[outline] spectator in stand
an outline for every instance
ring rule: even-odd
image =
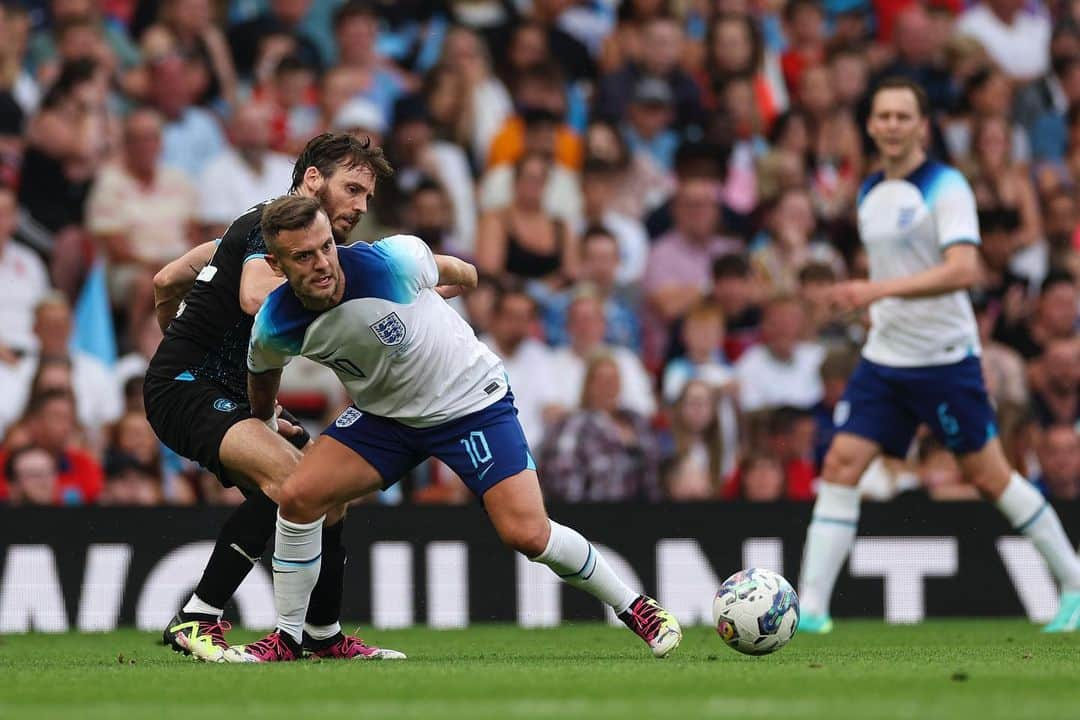
[[[56,458],[45,449],[32,445],[27,445],[11,451],[7,458],[4,474],[8,479],[8,502],[12,507],[27,506],[52,506],[57,504],[56,500],[59,480],[58,464]]]
[[[219,101],[227,107],[235,106],[237,99],[237,78],[229,45],[224,34],[214,19],[215,10],[210,0],[165,0],[159,4],[156,22],[144,31],[140,40],[144,56],[155,58],[175,52],[189,60],[194,60],[205,69],[204,90],[193,99],[196,104],[209,105]]]
[[[602,121],[592,121],[587,129],[585,136],[586,153],[589,158],[612,165],[614,169],[615,193],[610,207],[626,216],[639,220],[665,203],[675,189],[675,182],[648,155],[641,153],[631,153],[626,143],[613,125]]]
[[[988,115],[979,118],[973,126],[970,159],[965,170],[975,195],[979,210],[1010,210],[1017,213],[1020,222],[1015,234],[1020,247],[1027,247],[1043,242],[1043,230],[1038,197],[1026,165],[1019,165],[1014,161],[1015,153],[1011,152],[1012,141],[1007,120],[1001,115]]]
[[[830,83],[833,90],[837,109],[853,115],[857,114],[866,97],[866,93],[870,85],[870,67],[866,52],[856,45],[840,45],[831,49],[828,55],[828,65],[830,76]]]
[[[481,216],[477,231],[476,254],[477,266],[480,271],[497,275],[505,273],[524,279],[541,281],[554,289],[577,276],[579,255],[577,238],[565,221],[551,215],[544,209],[543,196],[552,164],[543,154],[531,153],[524,156],[515,166],[513,198],[509,207],[496,211],[490,211]]]
[[[665,497],[676,502],[718,499],[721,479],[724,475],[723,458],[726,450],[719,427],[717,411],[718,405],[713,387],[705,381],[692,379],[685,384],[671,407],[671,428],[668,455],[664,462],[663,483]]]
[[[885,78],[893,76],[906,77],[920,84],[927,92],[932,108],[941,112],[953,106],[955,100],[953,86],[948,73],[940,66],[939,59],[942,49],[936,45],[931,16],[923,6],[917,3],[907,5],[896,17],[893,39],[896,55],[894,60],[876,74],[872,85]]]
[[[1042,435],[1038,453],[1040,468],[1040,474],[1034,482],[1048,498],[1059,500],[1075,500],[1080,498],[1080,434],[1074,425],[1060,424],[1047,428]]]
[[[706,56],[704,69],[698,76],[698,84],[702,91],[702,103],[708,111],[719,110],[724,80],[729,77],[749,74],[751,79],[755,109],[767,129],[778,115],[788,109],[788,97],[777,55],[766,47],[754,16],[744,13],[718,13],[711,22],[706,42]]]
[[[657,410],[652,388],[653,382],[637,354],[627,348],[605,345],[606,323],[600,299],[584,287],[568,308],[566,333],[570,344],[554,351],[551,361],[552,375],[557,378],[557,403],[565,412],[579,404],[588,361],[596,354],[609,355],[617,365],[620,380],[617,386],[618,394],[613,400],[617,406],[631,411],[645,418],[651,418]]]
[[[994,67],[984,66],[972,73],[964,83],[963,97],[953,113],[943,121],[943,137],[946,151],[957,163],[978,162],[979,149],[975,143],[975,129],[982,118],[994,116],[1006,119],[1006,138],[1003,146],[993,148],[995,155],[1004,154],[1001,163],[1008,161],[1024,164],[1031,160],[1030,141],[1024,128],[1007,120],[1014,105],[1012,85],[1004,73]]]
[[[616,284],[619,261],[619,248],[615,237],[603,227],[595,226],[587,228],[581,242],[580,274],[578,284],[545,300],[543,306],[544,337],[549,345],[560,346],[567,344],[566,328],[567,310],[581,288],[585,287],[602,302],[607,328],[604,341],[610,345],[624,347],[636,351],[640,349],[640,327],[635,307],[619,289]]]
[[[457,256],[468,256],[469,252],[462,241],[455,226],[454,212],[448,192],[443,185],[433,179],[425,177],[421,179],[411,194],[407,208],[403,212],[404,227],[411,233],[423,240],[435,254],[449,254]]]
[[[25,414],[27,436],[30,443],[47,451],[54,460],[59,471],[54,502],[65,505],[93,504],[101,493],[103,483],[102,469],[92,455],[78,447],[78,428],[76,422],[74,398],[69,393],[62,391],[49,391],[35,398]],[[6,499],[8,492],[8,480],[6,476],[0,478],[0,500]],[[9,451],[0,452],[0,467],[6,468]]]
[[[666,79],[650,76],[643,76],[634,85],[620,130],[624,140],[632,153],[646,155],[659,167],[665,170],[673,169],[675,153],[681,142],[680,135],[674,128],[675,97]]]
[[[551,501],[578,502],[658,501],[661,495],[659,476],[659,449],[646,418],[620,405],[620,363],[611,357],[602,354],[591,357],[584,374],[579,407],[549,430],[540,453],[539,463],[545,497]]]
[[[667,15],[658,15],[645,22],[642,28],[642,38],[647,49],[642,55],[640,61],[629,61],[616,71],[601,78],[593,104],[595,116],[608,121],[619,122],[631,108],[643,79],[650,78],[662,81],[670,97],[666,104],[671,106],[673,126],[681,129],[704,124],[699,87],[692,77],[680,67],[684,45],[683,31],[677,19]]]
[[[807,341],[817,341],[829,347],[848,347],[853,343],[852,330],[848,325],[837,318],[830,301],[830,291],[837,281],[837,275],[832,265],[818,262],[809,262],[800,269],[798,276],[798,284],[796,294],[802,303],[805,310],[807,319],[801,338]]]
[[[539,448],[544,438],[546,419],[557,400],[555,388],[562,379],[553,372],[551,361],[551,351],[541,342],[530,336],[536,317],[536,302],[520,287],[510,287],[500,291],[495,301],[493,315],[488,334],[479,336],[503,362],[514,396],[520,422],[530,447]]]
[[[373,4],[366,0],[348,0],[335,11],[333,18],[333,31],[339,55],[338,61],[341,66],[354,71],[359,80],[358,96],[376,103],[385,116],[390,117],[397,99],[416,86],[416,80],[402,72],[391,62],[383,58],[378,51],[379,19],[377,11]]]
[[[1064,270],[1076,277],[1080,277],[1080,216],[1076,199],[1071,190],[1063,187],[1054,187],[1042,196],[1043,209],[1042,213],[1046,234],[1049,256],[1048,260],[1050,267]]]
[[[617,241],[618,266],[616,271],[615,282],[622,288],[636,285],[644,273],[649,247],[649,240],[643,224],[636,218],[619,211],[614,205],[618,190],[619,172],[615,164],[596,158],[587,158],[582,173],[582,186],[584,205],[584,220],[575,230],[580,233],[586,231],[586,227],[601,227]]]
[[[1002,316],[994,330],[994,338],[1018,351],[1027,361],[1040,356],[1049,342],[1055,339],[1069,339],[1075,336],[1080,312],[1080,293],[1072,276],[1061,272],[1051,272],[1042,283],[1036,310],[1034,316],[1025,320],[1017,320],[1013,317]]]
[[[438,182],[452,201],[454,235],[458,250],[471,253],[475,248],[476,219],[476,203],[471,172],[466,154],[458,145],[435,137],[427,109],[421,96],[409,96],[400,99],[393,108],[394,127],[386,153],[394,168],[394,177],[380,186],[379,195],[397,195],[398,202],[410,196],[426,177]]]
[[[26,150],[22,162],[18,200],[35,225],[51,237],[50,271],[54,285],[74,301],[94,251],[82,228],[85,203],[91,182],[111,148],[111,119],[106,106],[108,76],[94,61],[87,59],[63,64],[57,79],[43,97],[39,111],[28,123],[26,133]]]
[[[643,286],[647,307],[644,319],[645,331],[645,359],[652,365],[658,364],[667,345],[672,323],[700,301],[709,289],[711,282],[709,270],[713,261],[724,254],[741,251],[743,244],[740,240],[722,235],[720,209],[717,203],[719,187],[714,179],[688,177],[680,182],[672,207],[675,228],[657,239],[650,251]]]
[[[147,507],[161,505],[164,501],[160,477],[154,472],[154,468],[143,465],[134,457],[121,451],[106,453],[104,468],[105,482],[99,501],[102,506]]]
[[[1000,311],[1000,304],[995,304],[983,293],[974,297],[972,302],[980,337],[982,370],[988,393],[1000,413],[1005,406],[1017,407],[1027,405],[1028,395],[1025,364],[1023,359],[1016,351],[992,338],[992,331],[997,316]],[[983,236],[985,242],[986,235],[984,231]]]
[[[566,0],[532,0],[530,18],[546,28],[548,45],[552,56],[561,66],[563,74],[571,80],[590,82],[597,74],[596,66],[586,46],[572,35],[560,28],[560,17],[569,4]]]
[[[451,29],[447,34],[443,50],[442,67],[436,67],[429,74],[425,95],[429,100],[432,113],[436,120],[454,128],[452,134],[443,139],[454,140],[469,150],[475,167],[488,167],[493,165],[488,155],[498,135],[514,111],[514,104],[506,88],[492,72],[492,62],[487,48],[479,36],[469,28],[459,26]],[[442,108],[457,105],[457,112],[441,113]]]
[[[731,362],[737,361],[744,351],[759,340],[761,317],[761,309],[757,302],[758,294],[753,281],[752,269],[744,256],[740,254],[727,254],[716,259],[712,265],[711,279],[712,283],[711,300],[719,307],[725,323],[725,335],[723,345],[724,356]]]
[[[219,238],[232,221],[251,207],[283,193],[291,186],[293,163],[288,156],[270,150],[271,110],[265,103],[251,102],[238,106],[230,119],[228,133],[231,144],[208,164],[198,184],[199,202],[199,219],[206,228],[205,237]]]
[[[53,361],[65,362],[70,368],[70,384],[65,389],[74,392],[78,422],[88,434],[91,447],[97,447],[104,440],[103,433],[105,427],[118,419],[123,408],[120,389],[111,370],[95,357],[81,351],[71,350],[70,341],[73,330],[71,309],[62,293],[52,293],[42,300],[35,310],[34,332],[36,337],[36,352],[24,358],[26,378],[34,377],[46,363]],[[9,392],[6,388],[3,395],[11,399],[26,398],[25,391]],[[25,402],[17,400],[16,404],[20,406]]]
[[[321,68],[323,60],[316,42],[301,31],[299,27],[311,4],[311,0],[270,0],[268,11],[251,20],[232,26],[227,33],[228,43],[232,51],[233,61],[239,75],[244,78],[253,78],[259,53],[271,48],[279,58],[291,54],[295,55],[310,67]]]
[[[539,155],[544,157],[550,165],[542,191],[541,200],[544,210],[551,216],[561,218],[572,227],[581,221],[583,200],[577,173],[550,159],[557,156],[556,148],[558,123],[555,116],[543,109],[529,111],[523,115],[526,153],[514,164],[503,163],[491,168],[483,175],[478,192],[479,205],[482,211],[497,210],[511,203],[515,191],[514,184],[517,169],[526,155]]]
[[[125,122],[123,153],[119,161],[105,166],[95,183],[87,203],[87,227],[103,245],[109,265],[109,293],[115,307],[126,310],[129,329],[141,328],[146,317],[153,314],[153,275],[165,264],[182,255],[197,242],[198,197],[195,185],[180,172],[163,164],[163,128],[161,116],[152,109],[142,108],[129,115]]]
[[[109,74],[117,73],[117,79],[124,79],[124,75],[135,70],[139,62],[139,52],[123,28],[104,20],[99,3],[95,0],[52,0],[49,4],[50,25],[33,33],[27,48],[26,64],[42,84],[51,84],[61,71],[60,66],[66,62],[79,57],[92,57],[109,68]],[[126,89],[133,90],[138,87],[138,83],[125,84]]]
[[[821,64],[825,59],[825,18],[823,9],[819,0],[792,0],[783,7],[784,32],[788,40],[788,49],[781,55],[781,67],[788,91],[793,96],[800,86],[802,73],[807,68]]]
[[[1056,424],[1072,425],[1080,430],[1080,336],[1074,334],[1071,338],[1058,338],[1049,341],[1037,366],[1033,370],[1034,378],[1031,396],[1033,414],[1038,424],[1045,428]]]
[[[771,455],[755,454],[749,456],[741,463],[738,476],[739,480],[737,486],[729,483],[724,496],[726,500],[740,499],[747,502],[776,502],[785,499],[785,483],[784,470],[781,462]]]
[[[805,312],[800,302],[791,295],[772,298],[764,307],[761,326],[762,342],[746,351],[735,364],[735,373],[740,391],[740,405],[745,413],[787,405],[808,410],[822,399],[823,391],[820,375],[820,366],[824,358],[824,350],[819,344],[799,340],[806,320]]]
[[[526,69],[522,72],[514,89],[514,100],[517,107],[517,113],[507,118],[493,139],[487,157],[487,168],[516,163],[535,143],[529,143],[529,118],[548,118],[555,126],[544,130],[553,135],[550,151],[556,164],[570,171],[579,171],[583,161],[583,145],[580,137],[564,120],[567,109],[566,93],[558,67],[551,64],[541,64]]]
[[[193,105],[194,98],[187,74],[187,64],[179,55],[173,54],[158,59],[150,65],[151,90],[150,102],[163,116],[163,126],[159,131],[160,136],[157,140],[160,146],[161,160],[166,166],[183,172],[191,183],[196,183],[209,162],[220,154],[227,144],[216,118],[206,109]]]
[[[743,463],[726,484],[723,493],[725,499],[743,498],[754,501],[770,501],[782,499],[806,502],[814,497],[813,482],[817,474],[813,461],[815,424],[813,416],[805,410],[784,406],[752,418],[752,423],[760,426],[751,442],[750,461],[761,455],[776,463],[780,471],[780,483],[766,482],[773,474],[762,471],[763,478],[755,476],[756,462]]]
[[[996,64],[1006,72],[1011,79],[1022,82],[1035,80],[1043,76],[1049,70],[1051,26],[1041,2],[1032,2],[1028,8],[1022,0],[984,0],[964,11],[955,24],[955,32],[960,35],[972,36],[982,44]]]
[[[714,394],[717,405],[715,412],[724,452],[720,459],[724,476],[734,468],[739,442],[739,422],[737,402],[738,389],[733,370],[723,353],[724,324],[722,314],[714,304],[703,303],[690,311],[682,322],[681,335],[686,354],[669,361],[664,369],[661,386],[663,402],[671,404],[681,395],[686,384],[692,380],[704,381]]]
[[[33,327],[34,309],[49,291],[50,285],[47,271],[40,257],[32,250],[12,237],[16,227],[17,217],[16,197],[13,190],[6,186],[0,186],[0,368],[14,366],[23,355],[32,350],[34,344]]]
[[[799,272],[810,263],[819,263],[832,268],[835,273],[840,274],[845,270],[843,259],[833,247],[819,238],[816,233],[817,224],[810,192],[804,189],[792,188],[783,191],[765,211],[767,219],[767,235],[758,241],[759,247],[752,252],[750,261],[760,286],[767,294],[790,294],[796,292],[799,286]]]

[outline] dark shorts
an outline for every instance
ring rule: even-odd
[[[173,451],[184,457],[197,462],[215,475],[224,486],[229,487],[237,483],[228,476],[235,474],[222,465],[219,454],[222,441],[230,428],[237,423],[252,417],[247,400],[233,397],[217,384],[203,379],[193,377],[190,373],[181,373],[170,379],[148,372],[144,385],[144,401],[147,417],[158,438]],[[305,431],[288,441],[302,450],[310,440],[309,434]],[[286,411],[281,417],[299,426],[299,421]]]
[[[364,413],[353,406],[348,407],[323,433],[346,446],[367,460],[382,476],[384,488],[391,486],[418,464],[430,457],[435,457],[448,465],[465,483],[474,494],[480,496],[497,483],[526,469],[536,469],[519,421],[510,390],[504,397],[484,409],[438,426],[426,428],[412,428],[393,420]]]
[[[878,443],[886,454],[902,458],[907,454],[918,425],[925,422],[939,440],[953,453],[962,455],[978,451],[997,434],[995,415],[985,388],[979,358],[969,357],[957,363],[947,365],[902,368],[885,366],[862,359],[849,380],[843,397],[834,410],[834,423],[838,432],[851,433]]]

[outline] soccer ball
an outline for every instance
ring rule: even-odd
[[[744,654],[763,655],[772,653],[786,645],[795,634],[799,621],[799,608],[797,595],[788,581],[776,572],[752,567],[732,575],[721,586],[713,601],[713,617],[717,632],[727,645]]]

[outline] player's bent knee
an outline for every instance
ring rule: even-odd
[[[278,505],[281,516],[289,521],[299,523],[308,523],[313,522],[326,514],[329,504],[319,498],[314,497],[312,493],[296,483],[288,481],[280,489],[278,495]]]
[[[840,485],[849,486],[856,486],[863,471],[858,458],[852,454],[834,446],[827,454],[822,468],[822,478],[827,482]]]
[[[504,544],[530,558],[535,557],[543,553],[546,548],[550,533],[550,527],[546,517],[528,519],[517,522],[506,528],[498,528],[499,535]]]

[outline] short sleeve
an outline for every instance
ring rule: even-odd
[[[433,254],[427,244],[417,237],[410,235],[396,235],[376,242],[374,247],[382,252],[392,273],[400,284],[404,285],[415,294],[425,288],[433,288],[438,284],[439,274]]]
[[[980,244],[980,239],[976,203],[972,190],[963,175],[954,169],[948,167],[934,181],[930,202],[936,228],[939,247],[944,248],[958,243]]]
[[[274,370],[282,369],[291,359],[294,354],[285,339],[276,332],[274,324],[271,318],[272,310],[271,304],[266,302],[255,316],[249,343],[247,365],[250,373],[259,374]]]

